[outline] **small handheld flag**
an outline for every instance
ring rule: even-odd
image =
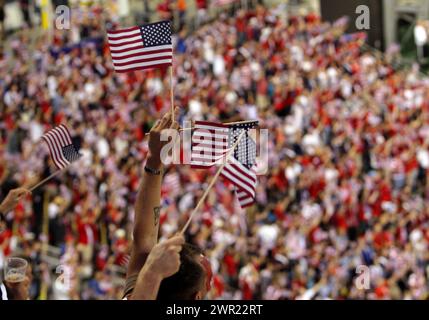
[[[196,121],[192,136],[191,157],[191,167],[198,169],[206,169],[213,166],[227,153],[229,146],[229,129],[228,125],[217,123],[202,121]]]
[[[256,162],[256,144],[253,139],[249,136],[249,130],[257,127],[258,123],[257,121],[248,123],[237,124],[230,126],[230,143],[234,144],[242,132],[246,132],[244,136],[239,142],[232,157],[231,162],[227,163],[221,174],[224,178],[231,182],[236,188],[236,194],[242,208],[243,208],[253,205],[255,201],[257,178],[255,173],[252,169]]]
[[[114,66],[115,72],[127,72],[131,71],[172,66],[173,51],[171,25],[170,21],[161,21],[155,23],[119,30],[111,31],[107,31],[109,46]]]
[[[42,138],[47,144],[53,161],[56,167],[60,170],[65,169],[69,165],[79,159],[81,156],[78,151],[78,149],[73,143],[68,129],[63,125],[61,125],[47,132]]]
[[[245,132],[243,131],[237,139],[237,140],[227,153],[225,161],[219,168],[217,172],[206,189],[203,195],[200,199],[197,205],[193,211],[192,212],[188,220],[183,228],[182,228],[181,232],[182,236],[189,226],[193,218],[198,211],[200,207],[201,207],[209,193],[209,192],[213,187],[218,178],[226,165],[228,160],[239,143],[244,136]]]
[[[81,154],[79,152],[78,147],[74,145],[70,134],[68,129],[63,124],[45,133],[41,138],[47,143],[50,153],[51,157],[54,163],[58,170],[29,189],[31,191],[33,191],[61,173],[66,168],[72,163],[76,161],[81,158]]]
[[[236,187],[236,193],[241,206],[244,208],[252,205],[255,201],[255,197],[257,180],[255,172],[252,169],[256,161],[256,144],[249,135],[249,130],[258,127],[258,121],[254,121],[232,124],[222,124],[210,122],[196,121],[194,131],[192,137],[192,143],[191,164],[192,168],[201,169],[207,169],[219,163],[219,160],[224,160],[225,155],[231,150],[231,154],[221,173],[222,176]],[[230,149],[235,146],[233,151]]]

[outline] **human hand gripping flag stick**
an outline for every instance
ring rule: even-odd
[[[82,155],[78,152],[78,148],[73,144],[68,128],[63,125],[61,125],[47,132],[42,138],[47,144],[49,148],[50,154],[53,161],[58,170],[29,189],[32,191],[39,187],[56,176],[62,172],[67,168],[74,162],[80,159]]]
[[[196,214],[207,197],[210,191],[213,187],[223,170],[227,164],[229,159],[233,154],[235,149],[239,144],[241,140],[245,135],[247,131],[243,131],[240,135],[235,143],[228,152],[225,159],[223,163],[219,168],[217,172],[210,183],[194,210],[192,212],[187,222],[181,231],[182,236],[186,231],[195,215]]]

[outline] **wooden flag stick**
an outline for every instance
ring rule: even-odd
[[[251,123],[255,121],[253,120],[249,120],[251,121],[241,121],[237,122],[223,123],[225,125],[231,125],[242,124]],[[179,131],[181,132],[189,130],[191,130],[195,129],[194,127],[191,127],[187,128],[180,128]],[[145,136],[149,135],[151,133],[147,132],[149,133],[145,133]]]
[[[175,121],[174,116],[174,98],[173,81],[173,66],[170,66],[170,90],[171,106],[172,122],[174,122]]]
[[[181,233],[183,235],[189,226],[193,218],[200,208],[201,206],[204,202],[210,191],[214,185],[228,161],[230,157],[236,148],[246,132],[247,131],[243,131],[238,138],[236,142],[228,153],[222,165],[218,170],[216,174],[209,185],[195,208],[192,212],[186,224],[182,230]]]
[[[223,123],[226,125],[230,125],[243,124],[256,122],[258,120],[248,120],[246,121],[239,121],[235,122]]]
[[[38,183],[30,189],[29,189],[31,192],[42,185],[56,176],[60,173],[63,172],[64,168],[63,170],[58,170],[43,180]]]
[[[222,123],[225,125],[234,125],[241,124],[252,123],[256,121],[254,120],[249,120],[245,121],[241,121],[235,122]],[[179,131],[183,131],[190,130],[194,129],[194,127],[189,127],[191,128],[180,128]]]

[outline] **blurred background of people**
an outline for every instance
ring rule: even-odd
[[[22,272],[22,276],[25,272],[25,276],[20,279],[15,278],[15,282],[3,275],[3,271],[6,270],[5,266],[7,258],[5,260],[2,251],[0,254],[0,280],[0,300],[27,300],[30,296],[30,286],[33,281],[33,277],[31,261],[20,260],[21,264],[26,264],[25,270]],[[31,194],[30,191],[23,188],[17,188],[8,192],[6,198],[0,202],[0,232],[4,232],[7,227],[6,223],[6,216],[10,211],[14,210],[16,206],[22,198]]]
[[[201,19],[201,26],[194,31],[184,29],[175,35],[175,102],[183,107],[179,120],[202,119],[225,122],[251,118],[258,119],[262,128],[269,129],[269,172],[259,178],[257,205],[246,212],[240,209],[230,186],[221,181],[217,184],[202,210],[189,229],[186,240],[202,247],[210,259],[215,275],[210,297],[221,299],[296,299],[318,284],[314,298],[348,299],[428,299],[429,188],[427,178],[429,167],[429,79],[419,73],[419,68],[396,69],[391,63],[398,51],[385,56],[366,50],[364,33],[347,34],[343,25],[325,23],[316,14],[283,16],[283,11],[259,6],[236,12],[223,11],[212,23]],[[134,202],[141,170],[148,149],[144,134],[169,107],[168,78],[163,70],[125,74],[114,74],[103,26],[98,22],[104,20],[110,26],[120,26],[117,16],[100,10],[99,5],[75,9],[71,31],[57,30],[31,38],[31,32],[18,33],[8,39],[7,48],[0,57],[0,194],[4,197],[9,188],[27,184],[54,172],[46,148],[40,141],[41,135],[54,125],[67,124],[85,156],[80,164],[34,192],[31,199],[23,199],[7,218],[7,229],[0,234],[0,254],[4,257],[23,254],[32,258],[34,279],[30,291],[33,299],[117,299],[121,297],[124,281],[124,266],[128,264]],[[160,222],[162,237],[170,237],[184,221],[196,204],[213,173],[193,170],[188,166],[174,166],[166,171]],[[358,290],[354,284],[358,265],[367,265],[371,271],[370,290]],[[202,11],[208,5],[199,1]]]

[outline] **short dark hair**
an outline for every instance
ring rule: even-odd
[[[182,248],[180,255],[181,263],[179,271],[171,277],[164,279],[161,283],[157,299],[160,300],[193,300],[196,294],[199,290],[204,278],[205,272],[203,267],[197,259],[202,253],[200,249],[192,244],[186,243]]]

